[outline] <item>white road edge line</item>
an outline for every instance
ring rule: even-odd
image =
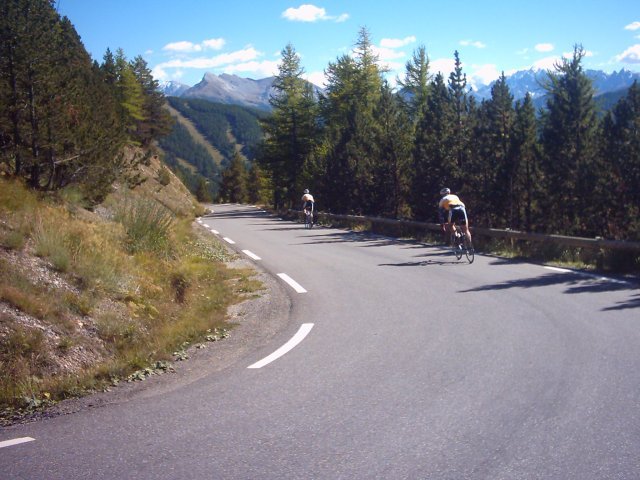
[[[546,266],[543,268],[550,270],[563,273],[569,273],[572,271],[570,270],[556,267]]]
[[[217,235],[219,234],[219,232],[211,227],[209,227],[209,230],[213,233]]]
[[[3,448],[16,445],[33,441],[35,441],[35,439],[31,437],[21,437],[23,438],[18,438],[11,440],[4,441],[0,442],[0,448]]]
[[[620,284],[629,284],[630,282],[625,281],[597,275],[584,272],[578,272],[567,269],[560,268],[556,267],[546,266],[543,268],[550,270],[562,273],[574,273],[578,275],[602,281]]]
[[[302,324],[298,331],[290,340],[277,350],[263,359],[247,367],[251,369],[259,369],[274,361],[287,353],[300,343],[310,332],[314,325],[313,323],[305,323],[307,324]]]
[[[227,237],[223,237],[223,240],[230,244],[235,244],[235,242],[231,239]]]
[[[252,252],[248,250],[242,250],[242,252],[246,254],[248,256],[254,260],[261,260],[261,258]]]
[[[277,276],[279,277],[288,284],[298,293],[307,293],[307,290],[305,289],[298,283],[285,273],[278,273]]]

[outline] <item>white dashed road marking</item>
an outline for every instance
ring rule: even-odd
[[[235,242],[231,239],[227,237],[223,237],[223,240],[230,244],[235,244]]]
[[[307,290],[305,289],[299,284],[285,273],[277,273],[278,277],[279,277],[288,284],[298,293],[307,293]]]
[[[305,323],[307,324],[302,324],[297,333],[285,344],[270,355],[259,361],[249,366],[250,369],[259,369],[281,357],[291,350],[296,346],[306,337],[313,327],[314,323]]]
[[[242,252],[246,254],[248,256],[254,260],[261,260],[261,258],[252,252],[248,250],[242,250]]]
[[[21,437],[23,438],[18,438],[10,440],[0,442],[0,448],[3,448],[12,446],[16,445],[33,441],[35,441],[35,439],[30,437]]]

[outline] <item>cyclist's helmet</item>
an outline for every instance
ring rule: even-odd
[[[304,189],[304,193],[303,191],[304,194],[309,194],[309,189]]]
[[[443,188],[440,192],[441,195],[447,195],[451,193],[450,189],[448,188]]]

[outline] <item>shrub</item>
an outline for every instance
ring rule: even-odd
[[[153,200],[140,198],[127,200],[117,210],[115,219],[123,225],[127,238],[127,247],[130,253],[136,253],[142,251],[150,251],[156,253],[168,253],[170,245],[169,240],[170,233],[174,218],[173,214],[164,206]]]
[[[164,166],[162,166],[158,173],[158,181],[161,185],[166,186],[170,184],[171,180],[171,176],[168,169]]]

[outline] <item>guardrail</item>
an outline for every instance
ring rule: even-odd
[[[640,242],[625,241],[596,238],[572,237],[568,236],[533,233],[511,230],[505,230],[477,227],[471,227],[472,234],[496,238],[555,244],[571,247],[611,250],[623,250],[640,252]],[[405,220],[400,220],[376,217],[369,217],[315,212],[318,218],[330,221],[333,219],[348,222],[371,224],[374,228],[376,224],[383,225],[401,230],[426,231],[441,232],[440,224]],[[299,210],[288,210],[289,213],[302,214]]]

